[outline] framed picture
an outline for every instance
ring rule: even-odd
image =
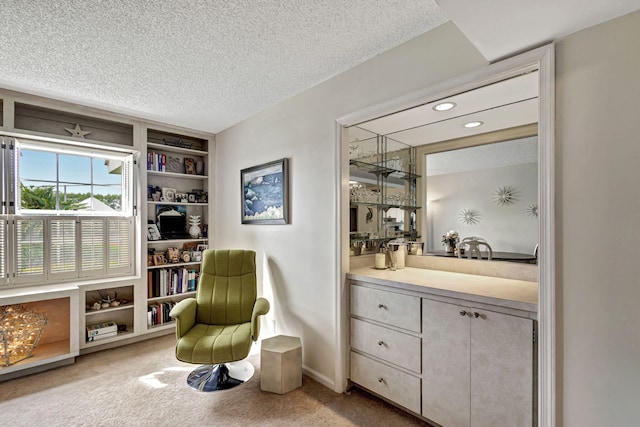
[[[185,242],[182,247],[183,251],[191,251],[196,250],[197,244],[196,242]]]
[[[153,266],[154,264],[154,255],[150,255],[152,254],[148,255],[148,259],[147,266]]]
[[[197,262],[201,262],[202,260],[202,252],[200,251],[192,251],[192,261]]]
[[[162,199],[160,200],[167,202],[174,202],[175,200],[175,196],[176,190],[172,188],[164,187],[162,189]]]
[[[193,158],[184,158],[185,173],[188,174],[195,175],[196,173],[196,167],[195,162]]]
[[[201,252],[209,248],[207,244],[198,244],[196,248],[196,251]]]
[[[241,187],[242,195],[241,218],[243,224],[289,224],[288,208],[289,204],[288,183],[288,159],[285,158],[271,162],[241,170]]]
[[[161,239],[161,235],[158,228],[156,224],[147,224],[147,237],[149,241],[154,241],[159,240]]]
[[[166,264],[166,259],[164,254],[154,254],[153,257],[154,265],[157,266]]]

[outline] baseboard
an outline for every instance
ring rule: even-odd
[[[335,391],[335,381],[324,375],[318,372],[303,365],[302,370],[303,370],[303,374],[318,382],[328,388]]]

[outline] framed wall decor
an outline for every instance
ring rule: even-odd
[[[242,195],[241,218],[243,224],[289,224],[288,163],[288,158],[282,159],[241,170],[241,187]]]

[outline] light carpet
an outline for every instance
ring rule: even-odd
[[[256,369],[255,375],[246,383],[233,389],[214,393],[204,393],[193,390],[186,385],[186,376],[196,366],[176,361],[174,354],[175,336],[168,335],[125,346],[77,357],[75,364],[0,383],[0,426],[265,426],[405,426],[428,425],[420,420],[354,387],[350,395],[336,393],[304,375],[302,387],[283,395],[260,391],[259,354],[252,354],[248,359]]]

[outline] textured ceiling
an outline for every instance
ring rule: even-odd
[[[34,93],[210,132],[218,132],[264,109],[444,23],[447,19],[433,0],[348,0],[314,1],[250,0],[222,1],[170,0],[100,1],[72,0],[43,1],[23,0],[2,0],[0,13],[0,87]]]

